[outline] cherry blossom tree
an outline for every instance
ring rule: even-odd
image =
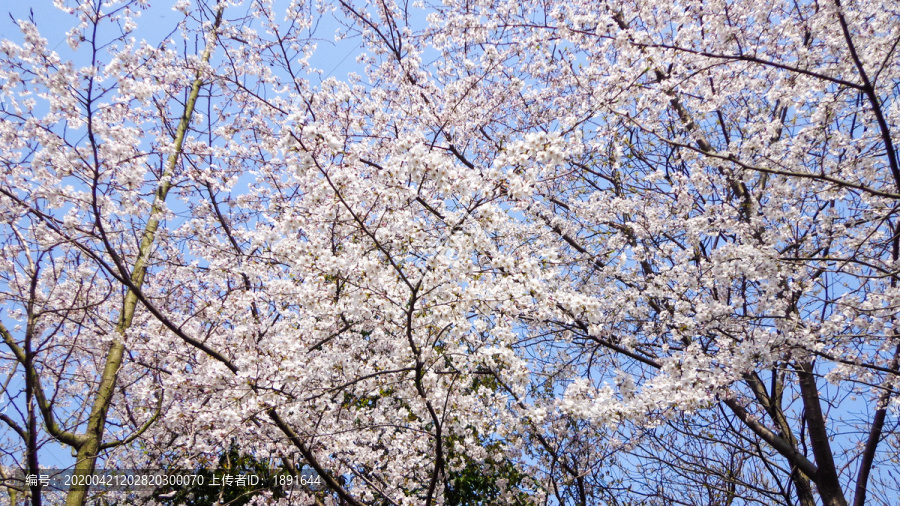
[[[66,35],[72,50],[86,45],[90,65],[79,67],[50,50],[32,21],[18,21],[24,44],[4,43],[3,93],[4,181],[2,191],[5,238],[4,295],[12,321],[24,321],[23,334],[0,327],[9,354],[6,358],[7,388],[17,373],[24,377],[24,411],[22,424],[4,415],[4,420],[25,442],[26,470],[37,475],[37,412],[42,419],[43,433],[72,448],[76,474],[91,474],[100,451],[132,442],[159,417],[164,397],[159,384],[157,350],[142,348],[152,330],[144,316],[135,321],[135,311],[149,267],[158,229],[166,211],[164,204],[180,166],[188,128],[202,83],[202,66],[210,59],[211,44],[196,58],[180,63],[172,48],[139,45],[128,39],[141,4],[107,5],[96,1],[65,8],[81,22]],[[84,504],[87,486],[72,486],[66,504]],[[173,99],[185,89],[183,72],[191,65],[196,69],[183,104]],[[32,504],[41,504],[40,487],[31,487]],[[103,437],[111,429],[124,435],[122,439]],[[221,22],[221,8],[211,26]],[[126,364],[126,349],[133,355]]]
[[[255,457],[311,467],[322,476],[328,491],[307,491],[284,501],[356,504],[571,503],[854,504],[895,502],[900,338],[897,333],[900,172],[897,157],[900,12],[893,2],[480,2],[448,0],[435,4],[345,0],[333,3],[178,5],[186,13],[177,33],[198,40],[195,56],[178,55],[170,42],[152,46],[128,40],[139,4],[84,3],[69,43],[93,56],[88,68],[63,62],[25,21],[25,45],[4,44],[4,166],[5,308],[22,321],[44,314],[41,330],[4,331],[11,351],[45,340],[33,353],[5,355],[8,374],[20,374],[31,359],[37,381],[23,386],[23,418],[6,422],[23,436],[19,455],[32,455],[28,434],[64,440],[34,389],[39,384],[73,400],[62,426],[72,434],[97,434],[79,459],[92,465],[107,432],[118,434],[115,458],[145,467],[164,461],[192,468],[236,446]],[[314,27],[326,18],[340,22],[339,36],[359,43],[358,74],[316,82]],[[100,49],[97,13],[121,16],[117,47]]]

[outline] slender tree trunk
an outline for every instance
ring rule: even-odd
[[[26,444],[26,459],[27,475],[39,475],[39,464],[37,452],[38,447],[37,440],[38,429],[35,408],[35,386],[33,382],[34,378],[26,373],[26,412],[27,422],[26,433],[27,437]],[[29,315],[29,323],[24,346],[26,371],[32,370],[34,355],[31,344],[31,331],[33,327],[33,315]],[[36,485],[30,487],[31,506],[41,506],[42,502],[41,485],[39,481]],[[36,272],[34,278],[38,278]]]
[[[847,506],[847,502],[840,485],[827,432],[827,428],[821,408],[816,382],[813,373],[813,363],[804,361],[799,364],[798,371],[798,377],[811,445],[816,462],[817,472],[814,478],[820,497],[826,506]]]
[[[101,447],[103,434],[116,383],[118,372],[122,364],[125,350],[124,336],[132,323],[138,299],[134,290],[128,289],[125,296],[116,329],[116,337],[111,344],[107,353],[104,368],[89,416],[82,444],[77,449],[77,458],[73,476],[89,475],[94,472],[99,451]],[[138,256],[131,273],[131,283],[138,290],[142,287],[156,234],[159,226],[165,200],[172,185],[171,180],[179,159],[183,152],[183,145],[203,81],[199,69],[190,91],[174,140],[174,151],[170,154],[155,195],[149,218],[142,235]],[[70,487],[66,500],[66,506],[84,506],[89,487],[84,485]],[[220,4],[212,30],[214,33],[221,24],[223,8]],[[204,51],[201,58],[204,63],[209,61],[213,47],[211,42]]]

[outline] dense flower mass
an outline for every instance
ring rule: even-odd
[[[310,467],[324,479],[321,487],[244,493],[257,504],[897,504],[900,335],[894,322],[900,306],[900,3],[888,1],[478,1],[178,2],[162,35],[147,1],[58,1],[72,21],[63,46],[51,47],[38,19],[23,20],[0,44],[0,312],[3,474],[38,471],[44,446],[53,440],[72,450],[76,475],[100,467],[202,469],[235,455],[291,471]],[[328,75],[337,58],[321,58],[336,26],[340,48],[358,56],[346,79]],[[42,489],[4,480],[10,497],[40,505]],[[161,489],[141,502],[172,505],[188,496]],[[66,504],[83,505],[96,490],[72,486]]]

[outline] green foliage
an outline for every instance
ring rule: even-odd
[[[525,506],[534,504],[527,490],[527,476],[521,473],[511,461],[505,458],[499,462],[490,459],[480,462],[454,451],[452,442],[455,438],[450,438],[447,445],[449,462],[462,459],[465,464],[462,469],[449,472],[445,492],[445,503],[449,506],[507,506],[511,505]],[[499,443],[484,443],[489,455],[501,455]],[[504,495],[505,490],[511,490],[510,494]]]
[[[161,504],[168,506],[209,506],[222,503],[237,506],[245,505],[256,496],[271,491],[273,499],[286,496],[284,490],[277,484],[276,476],[286,471],[282,469],[273,470],[269,462],[260,460],[249,454],[241,452],[237,445],[233,444],[228,451],[222,454],[215,468],[201,467],[190,471],[204,477],[203,484],[169,487],[155,491],[153,497]],[[238,484],[234,478],[242,475],[246,477],[254,476],[258,478]],[[223,485],[229,476],[233,479],[229,485]]]

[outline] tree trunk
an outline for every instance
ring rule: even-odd
[[[117,337],[110,345],[100,383],[89,417],[83,442],[77,449],[77,458],[73,476],[89,475],[94,472],[109,408],[112,401],[118,372],[122,364],[125,350],[124,336],[132,323],[138,298],[134,290],[129,288],[125,296],[116,330]],[[162,206],[171,187],[171,180],[179,158],[183,152],[183,145],[203,81],[199,69],[192,84],[189,96],[174,139],[174,152],[168,156],[166,167],[160,179],[149,219],[142,235],[138,256],[131,273],[131,282],[135,289],[140,289],[143,284],[150,255],[162,212]],[[69,490],[66,500],[66,506],[84,506],[89,487],[85,485],[74,485]],[[217,30],[221,23],[223,10],[220,5],[211,31]],[[212,50],[212,42],[204,50],[201,58],[204,63],[209,61]],[[77,483],[85,483],[79,480],[73,481]]]

